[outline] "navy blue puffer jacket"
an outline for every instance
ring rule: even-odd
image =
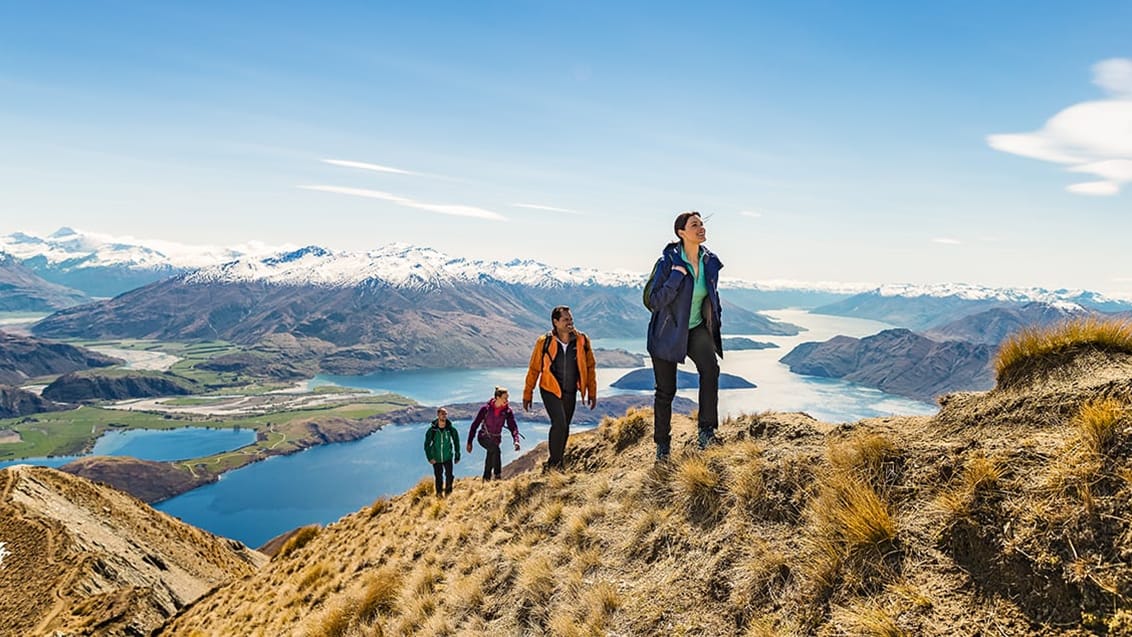
[[[687,354],[688,337],[692,298],[695,283],[691,271],[681,257],[681,245],[677,241],[667,245],[653,270],[654,274],[648,303],[653,309],[648,329],[647,348],[650,355],[660,359],[678,363],[684,362]],[[717,354],[722,358],[721,323],[721,307],[718,292],[719,272],[723,266],[718,257],[701,245],[700,249],[703,254],[707,291],[702,312],[706,324],[713,337]],[[689,274],[682,274],[672,268],[682,264]]]

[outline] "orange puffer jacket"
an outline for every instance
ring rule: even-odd
[[[551,364],[559,350],[558,340],[549,334],[544,334],[537,339],[531,356],[523,394],[523,402],[532,401],[536,380],[540,387],[561,398],[562,390],[550,369]],[[589,338],[583,332],[577,332],[577,352],[579,379],[578,386],[583,401],[590,396],[596,397],[596,385],[595,360]],[[550,338],[546,357],[543,356],[544,341]]]

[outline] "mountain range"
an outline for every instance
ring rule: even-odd
[[[993,355],[1000,343],[1021,329],[1047,326],[1098,313],[1075,304],[1031,302],[1020,306],[996,307],[960,318],[923,333],[916,333],[904,328],[886,330],[864,338],[838,336],[823,342],[801,343],[780,360],[794,373],[829,378],[839,378],[894,394],[930,402],[940,395],[958,391],[990,389],[994,384]]]

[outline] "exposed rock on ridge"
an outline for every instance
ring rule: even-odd
[[[266,557],[236,542],[211,535],[154,510],[130,496],[52,469],[22,465],[0,470],[0,538],[7,552],[0,573],[0,635],[78,635],[135,636],[148,634],[167,617],[216,586],[251,573],[265,562]]]

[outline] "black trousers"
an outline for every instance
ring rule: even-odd
[[[490,437],[477,436],[478,443],[486,450],[484,466],[483,479],[488,480],[492,479],[492,475],[498,480],[501,476],[501,454],[500,441],[495,440]]]
[[[436,495],[446,495],[451,493],[453,484],[453,460],[433,463],[433,467],[435,479]]]
[[[561,398],[540,387],[541,397],[551,422],[548,443],[549,453],[548,468],[564,468],[564,455],[570,427],[575,410],[578,391],[564,392]]]
[[[702,324],[689,331],[687,356],[692,359],[699,375],[699,400],[698,423],[699,428],[714,431],[718,425],[718,390],[720,369],[716,355],[714,341],[706,325]],[[654,401],[654,441],[659,445],[668,445],[670,441],[672,402],[676,392],[677,363],[652,357],[652,362],[656,387]]]

